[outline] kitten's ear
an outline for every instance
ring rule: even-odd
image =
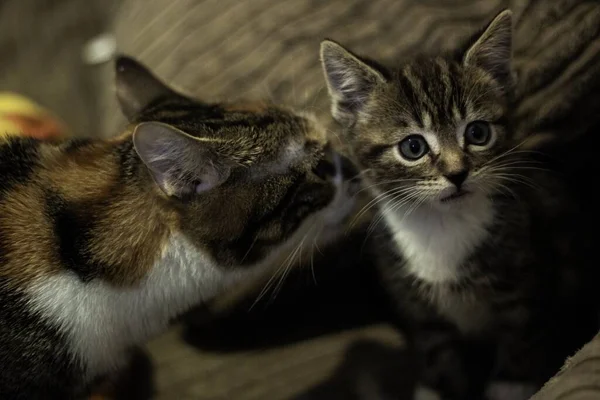
[[[497,79],[504,83],[510,83],[512,78],[511,62],[512,54],[512,12],[509,10],[504,10],[497,15],[484,31],[465,53],[463,60],[464,65],[471,65],[479,67],[489,72]]]
[[[132,58],[125,56],[119,56],[116,61],[115,65],[116,69],[116,85],[118,101],[125,116],[130,121],[142,110],[152,102],[157,99],[164,96],[178,96],[175,92],[168,87],[144,66],[140,63]]]
[[[229,167],[223,164],[216,153],[211,148],[211,141],[195,138],[166,124],[155,122],[143,122],[136,127],[133,136],[133,142],[136,151],[152,175],[161,190],[169,196],[182,197],[192,194],[205,192],[221,184],[228,178],[230,171]]]
[[[384,75],[379,71],[366,63],[336,42],[329,40],[323,40],[320,47],[320,57],[332,103],[332,115],[341,125],[350,126],[355,122],[356,115],[365,104],[372,90],[378,85],[386,82]]]

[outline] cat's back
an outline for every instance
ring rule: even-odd
[[[35,139],[23,138],[12,138],[0,143],[0,344],[0,357],[4,368],[0,368],[0,398],[30,398],[23,391],[24,381],[33,394],[42,387],[48,398],[65,398],[60,386],[75,388],[76,382],[71,367],[73,360],[66,350],[64,339],[57,329],[28,308],[28,290],[47,269],[53,268],[51,247],[54,243],[52,229],[47,217],[40,177],[40,172],[44,170],[44,159],[51,155],[54,146]]]
[[[42,142],[38,140],[30,138],[14,137],[0,143],[0,201],[12,190],[18,185],[26,184],[33,174],[40,161],[40,149],[42,146]]]
[[[107,157],[107,145],[86,140],[69,140],[57,142],[49,142],[27,138],[12,138],[0,144],[0,278],[7,280],[15,287],[27,287],[29,283],[42,276],[61,268],[60,261],[56,258],[57,237],[61,236],[58,215],[74,201],[85,198],[93,199],[100,191],[116,182],[119,175],[119,165],[116,161],[116,157]],[[98,183],[103,183],[98,190]]]

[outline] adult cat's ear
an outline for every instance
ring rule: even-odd
[[[117,95],[122,111],[129,121],[132,121],[135,116],[148,105],[159,98],[166,96],[178,96],[175,92],[167,86],[144,66],[140,63],[132,58],[125,56],[119,56],[116,61],[116,83]]]
[[[136,127],[133,134],[133,141],[135,149],[142,160],[163,192],[169,196],[182,197],[196,193],[202,193],[212,189],[225,181],[229,176],[230,168],[222,164],[218,155],[212,148],[213,142],[209,139],[202,139],[193,137],[169,125],[156,122],[143,122]]]
[[[329,40],[323,40],[320,47],[320,57],[332,103],[332,115],[341,125],[350,126],[355,122],[357,113],[362,109],[367,101],[372,90],[379,84],[385,83],[386,79],[382,73],[366,63],[336,42]]]
[[[512,79],[511,61],[512,55],[512,12],[509,10],[504,10],[497,15],[484,31],[468,49],[465,53],[463,59],[464,65],[476,66],[485,70],[490,73],[497,79],[505,84],[511,83]]]

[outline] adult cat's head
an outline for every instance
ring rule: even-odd
[[[327,40],[321,44],[321,58],[332,102],[333,117],[344,126],[357,162],[366,172],[365,176],[376,194],[385,192],[397,207],[424,204],[443,209],[465,207],[481,198],[505,191],[518,165],[510,159],[518,153],[510,151],[516,146],[508,126],[510,96],[513,79],[511,71],[511,41],[512,37],[511,12],[507,10],[501,13],[461,51],[450,56],[421,58],[408,62],[393,69],[388,69],[353,54],[335,42]]]
[[[311,117],[293,112],[282,107],[259,103],[207,104],[183,95],[167,87],[144,67],[131,58],[121,57],[117,63],[117,93],[123,111],[130,121],[135,149],[156,185],[158,192],[179,210],[182,233],[210,255],[219,265],[230,266],[255,265],[293,237],[309,234],[311,246],[318,232],[336,229],[352,208],[351,195],[343,178],[341,158],[328,145],[324,132]]]

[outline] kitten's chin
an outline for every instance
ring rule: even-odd
[[[464,189],[466,190],[454,191],[437,197],[430,202],[431,206],[439,210],[460,210],[471,207],[476,202],[486,195],[482,193],[468,189]]]

